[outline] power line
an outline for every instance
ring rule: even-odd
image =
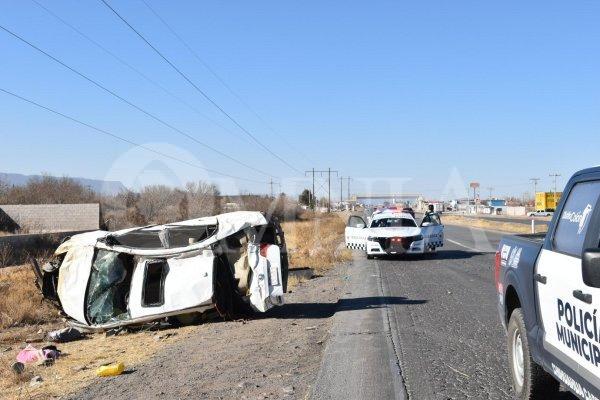
[[[217,103],[201,89],[186,75],[178,68],[140,33],[105,0],[99,0],[108,8],[155,52],[158,55],[168,64],[209,102],[231,121],[233,123],[257,143],[261,147],[270,154],[292,169],[301,174],[301,171],[297,169],[284,159],[272,151],[259,140],[250,132],[245,128],[234,118],[228,113]]]
[[[264,184],[265,182],[236,176],[221,172],[195,164],[156,150],[125,138],[103,129],[97,127],[90,124],[41,104],[33,100],[29,99],[1,87],[0,91],[37,107],[81,125],[91,129],[102,134],[143,149],[166,158],[212,173],[233,179],[246,181],[256,183]]]
[[[66,68],[94,85],[141,112],[150,117],[156,121],[178,133],[190,139],[208,149],[240,165],[253,170],[267,176],[271,176],[271,174],[265,172],[248,164],[244,163],[209,145],[200,141],[191,135],[179,129],[140,107],[99,83],[86,75],[82,73],[28,41],[22,37],[1,25],[0,28],[12,36]]]
[[[239,138],[244,137],[235,133],[196,108],[189,103],[166,88],[120,57],[92,38],[70,23],[42,4],[37,0],[30,0],[50,15],[91,43],[120,63],[141,77],[148,82],[161,90],[169,96],[184,105],[197,114],[201,116],[216,126],[233,135]],[[247,142],[250,143],[246,138],[243,139]]]
[[[184,40],[182,36],[178,34],[154,8],[150,6],[146,0],[141,0],[150,11],[194,57],[230,94],[234,97],[272,132],[293,150],[310,162],[315,162],[293,145],[283,136],[277,133],[273,127],[260,115],[235,91],[224,80],[205,60],[200,57],[196,51]]]

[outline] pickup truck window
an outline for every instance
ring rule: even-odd
[[[597,203],[600,193],[600,181],[593,181],[576,184],[571,191],[560,216],[553,240],[553,244],[554,250],[577,257],[581,257],[582,249],[593,210]]]

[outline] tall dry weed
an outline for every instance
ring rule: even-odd
[[[10,327],[28,324],[38,324],[56,320],[58,316],[57,310],[47,303],[42,301],[42,297],[40,292],[34,283],[35,277],[32,270],[27,266],[21,266],[19,267],[13,267],[0,270],[0,329],[5,329]]]
[[[344,239],[345,219],[339,214],[306,214],[298,221],[282,223],[285,234],[288,249],[291,268],[311,267],[318,273],[322,273],[334,267],[337,263],[351,260],[351,252],[344,247]]]

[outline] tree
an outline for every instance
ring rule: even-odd
[[[299,204],[307,206],[310,206],[311,204],[312,195],[310,191],[308,189],[304,189],[300,195],[299,198]]]
[[[189,217],[189,204],[188,197],[187,193],[180,190],[176,190],[176,192],[181,198],[178,205],[179,211],[179,219],[182,220],[187,220]]]
[[[188,198],[188,212],[190,218],[197,218],[217,214],[219,213],[221,208],[220,201],[220,193],[217,185],[201,182],[191,182],[186,184],[186,190]]]

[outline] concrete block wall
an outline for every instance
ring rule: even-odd
[[[13,265],[17,265],[26,263],[30,261],[29,257],[34,257],[38,258],[53,253],[65,237],[71,236],[83,232],[58,232],[60,233],[42,234],[24,234],[0,236],[0,268]]]
[[[78,231],[95,230],[99,229],[100,215],[100,206],[96,203],[91,204],[50,204],[28,205],[0,205],[0,209],[5,217],[7,216],[18,225],[21,230],[27,231],[33,233],[61,232]]]

